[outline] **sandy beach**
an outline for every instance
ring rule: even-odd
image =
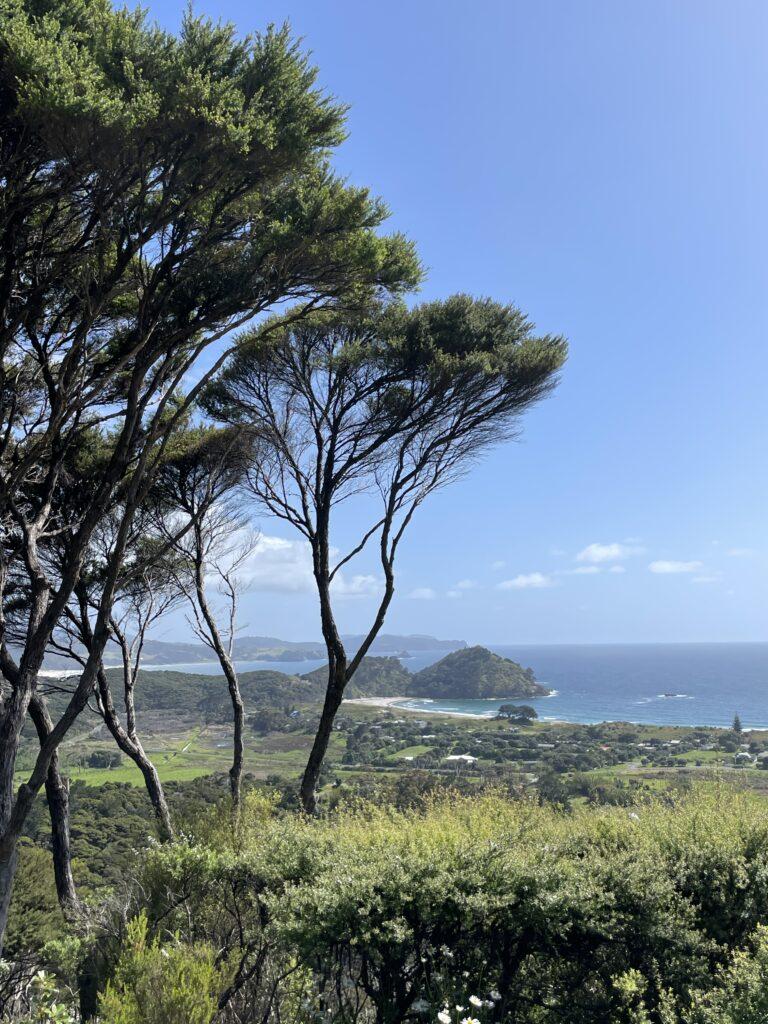
[[[362,706],[390,709],[409,698],[404,696],[396,696],[394,697],[365,697],[344,699],[343,704],[354,704]],[[397,711],[420,716],[429,714],[453,717],[481,718],[490,717],[471,714],[466,712],[450,711],[422,707],[417,709],[397,706]]]

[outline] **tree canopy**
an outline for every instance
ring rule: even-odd
[[[364,188],[350,187],[330,169],[331,151],[343,140],[345,108],[316,85],[317,74],[285,27],[241,38],[232,27],[187,14],[177,36],[156,28],[142,11],[116,10],[105,0],[0,0],[0,525],[4,533],[0,581],[3,599],[23,600],[26,609],[17,652],[11,652],[4,614],[0,620],[0,937],[4,929],[18,837],[35,794],[55,765],[55,750],[84,705],[96,679],[137,509],[145,503],[170,442],[209,378],[234,346],[232,331],[282,303],[298,302],[294,317],[328,302],[358,302],[364,295],[399,292],[416,284],[422,274],[413,246],[404,237],[377,232],[388,210]],[[45,649],[74,592],[98,524],[117,510],[114,537],[94,612],[91,650],[70,704],[56,723],[49,720],[36,684]],[[13,789],[19,739],[29,710],[36,717],[41,746],[35,768],[16,796]],[[53,575],[44,554],[54,537],[62,555]],[[203,374],[191,372],[204,350],[218,345]]]
[[[522,413],[552,390],[568,350],[563,337],[536,334],[530,321],[516,306],[459,295],[409,308],[402,301],[371,301],[357,309],[328,308],[294,322],[290,312],[251,331],[202,399],[210,416],[228,425],[240,425],[252,434],[260,454],[247,476],[249,489],[261,508],[292,525],[309,542],[328,657],[328,686],[323,715],[303,779],[303,800],[308,811],[316,807],[315,787],[335,716],[347,686],[381,628],[394,593],[394,563],[399,544],[416,510],[433,491],[459,476],[491,445],[514,436]],[[343,582],[342,570],[375,538],[382,576],[379,601],[369,629],[356,651],[348,655],[335,620],[333,593]],[[336,555],[332,541],[332,518],[336,505],[363,492],[379,497],[379,510],[360,520],[358,536],[345,552]]]

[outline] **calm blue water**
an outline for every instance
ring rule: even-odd
[[[728,726],[737,711],[745,727],[768,728],[768,643],[738,644],[695,644],[508,646],[489,645],[493,651],[533,668],[538,681],[556,691],[554,696],[524,701],[536,707],[540,718],[578,722],[623,721],[651,724]],[[404,701],[404,706],[427,710],[455,711],[476,715],[493,715],[502,701]],[[290,673],[306,673],[319,666],[320,662],[242,662],[239,670],[268,669]],[[444,653],[425,652],[403,661],[414,672],[439,659]],[[218,665],[173,665],[164,668],[219,675]]]
[[[737,711],[745,727],[768,728],[768,643],[747,644],[493,646],[493,651],[533,668],[538,680],[557,692],[551,697],[524,701],[536,708],[541,719],[558,719],[575,722],[626,721],[648,724],[730,726]],[[501,701],[437,701],[430,704],[410,700],[409,707],[484,715],[494,715]]]

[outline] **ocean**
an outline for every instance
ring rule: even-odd
[[[624,721],[646,724],[729,726],[737,712],[745,728],[768,728],[768,643],[691,644],[533,645],[486,645],[495,652],[534,669],[537,680],[555,691],[553,696],[523,701],[535,707],[541,719],[577,722]],[[417,710],[445,711],[480,716],[493,716],[503,700],[404,701],[402,705]],[[239,670],[268,669],[298,674],[312,671],[321,661],[296,662],[242,662]],[[403,661],[414,672],[441,658],[445,652],[424,652]],[[218,665],[156,666],[159,668],[218,674]]]

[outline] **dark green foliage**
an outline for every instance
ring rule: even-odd
[[[405,668],[397,657],[369,656],[363,659],[345,692],[346,697],[371,696],[400,696],[408,693],[412,677],[410,672]],[[328,666],[322,666],[301,678],[321,687],[323,693],[328,677]]]
[[[120,766],[122,762],[122,757],[119,751],[103,751],[94,751],[87,757],[87,766],[93,768],[115,768]]]
[[[533,707],[525,705],[502,704],[498,709],[497,717],[501,719],[507,719],[516,724],[529,724],[534,720],[538,718],[538,713]]]
[[[136,707],[140,711],[179,710],[188,713],[197,710],[203,719],[206,715],[218,718],[232,712],[224,677],[217,675],[202,675],[184,672],[145,669],[140,671],[136,694]],[[307,677],[296,677],[277,671],[261,670],[242,673],[239,678],[242,693],[247,708],[263,706],[280,707],[286,704],[316,701],[322,696],[323,689],[314,681],[310,682]],[[120,676],[117,670],[108,670],[117,685]]]
[[[295,988],[270,985],[275,976],[298,978],[305,1005],[324,1007],[331,1022],[409,1021],[422,999],[432,1020],[443,1005],[468,1005],[471,995],[495,1002],[489,1020],[513,1020],[518,1024],[583,1024],[735,1020],[757,1024],[759,1016],[715,1017],[714,1006],[728,1012],[716,986],[736,991],[734,952],[749,945],[768,908],[768,821],[762,802],[726,792],[700,792],[668,804],[647,802],[633,807],[575,811],[569,816],[525,802],[511,803],[494,796],[427,801],[425,810],[401,813],[369,806],[319,821],[271,816],[262,800],[234,846],[222,835],[217,847],[183,844],[152,852],[142,883],[151,925],[161,937],[178,928],[185,942],[230,949],[231,962],[253,972],[232,1002],[232,1019],[255,1020],[285,1014],[297,994]],[[762,1006],[756,981],[742,1005]],[[749,970],[736,954],[742,980]]]
[[[15,883],[14,896],[4,955],[12,959],[21,959],[34,952],[39,952],[48,942],[63,937],[65,922],[58,903],[50,854],[40,847],[26,841],[21,844],[18,870]]]
[[[550,691],[537,683],[531,669],[525,669],[514,661],[500,656],[480,646],[476,646],[451,653],[436,663],[415,674],[412,678],[409,693],[421,697],[470,699],[474,698],[547,696]]]

